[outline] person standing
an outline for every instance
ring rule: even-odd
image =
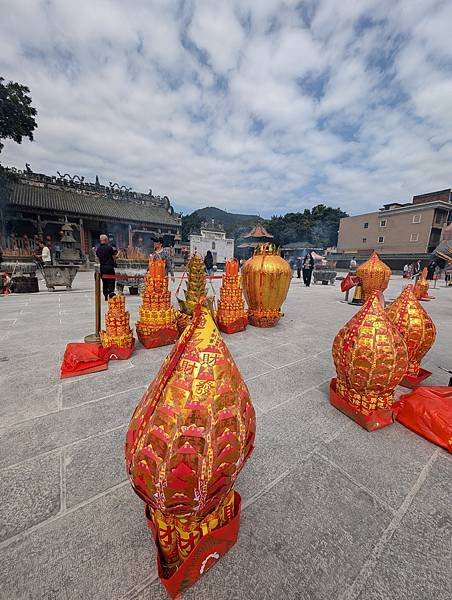
[[[297,257],[296,264],[297,278],[300,279],[301,277],[301,273],[303,266],[303,261],[301,256]]]
[[[213,266],[214,262],[213,260],[213,256],[210,250],[208,250],[204,259],[204,263],[206,271],[208,276],[211,276],[213,272]]]
[[[104,275],[115,275],[115,258],[117,250],[109,244],[108,235],[102,234],[99,239],[100,243],[96,250],[96,254],[99,260],[100,266],[100,271],[103,287],[103,294],[106,301],[107,301],[111,294],[114,294],[115,288],[115,279],[108,279],[104,278]]]
[[[357,262],[354,256],[350,261],[349,270],[353,272],[356,270],[357,266]]]
[[[409,265],[407,264],[405,264],[403,268],[403,278],[408,278],[409,276]]]
[[[165,271],[166,275],[171,275],[172,281],[175,281],[172,258],[171,249],[163,247],[163,238],[159,236],[154,242],[154,251],[151,256],[155,259],[165,260]]]
[[[50,246],[50,243],[45,243],[42,248],[41,257],[43,264],[43,266],[50,266],[52,262]]]
[[[308,252],[304,258],[303,263],[303,280],[306,287],[309,287],[311,282],[312,273],[314,266],[314,260],[311,252]]]

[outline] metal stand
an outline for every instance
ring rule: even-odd
[[[88,335],[84,338],[84,343],[100,343],[101,339],[99,334],[101,329],[101,276],[99,271],[95,271],[94,275],[95,281],[95,333]]]

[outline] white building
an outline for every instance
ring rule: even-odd
[[[192,234],[189,235],[190,243],[190,256],[196,252],[204,258],[208,250],[212,252],[214,264],[220,267],[223,267],[227,259],[234,257],[234,239],[227,238],[222,226],[215,224],[213,219],[211,223],[203,223],[200,231],[200,235]]]

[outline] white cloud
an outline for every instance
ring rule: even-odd
[[[449,186],[452,154],[452,73],[451,66],[452,44],[448,29],[452,14],[452,4],[445,0],[347,0],[339,3],[334,0],[235,0],[219,3],[202,0],[138,0],[130,4],[119,0],[15,0],[4,13],[0,26],[0,75],[28,85],[39,114],[35,142],[7,143],[1,157],[2,163],[21,167],[28,161],[36,171],[55,174],[57,170],[132,185],[137,189],[169,195],[175,207],[186,211],[207,205],[267,215],[306,208],[320,202],[341,207],[353,213],[371,210],[391,200],[408,201],[411,195]]]

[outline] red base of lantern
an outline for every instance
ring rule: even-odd
[[[278,322],[283,315],[275,316],[277,317],[257,316],[249,315],[248,320],[249,324],[256,327],[265,328],[275,327]]]
[[[137,336],[139,340],[144,347],[148,349],[172,344],[177,340],[179,336],[179,332],[177,327],[170,328],[169,326],[164,328],[160,329],[149,335],[141,334],[137,329]]]
[[[125,360],[129,358],[132,354],[134,349],[135,343],[135,338],[133,338],[131,347],[127,348],[128,347],[120,347],[115,345],[105,348],[107,360],[111,360],[117,359],[120,360]]]
[[[157,562],[159,578],[167,590],[169,597],[173,600],[180,598],[181,594],[197,582],[223,555],[227,553],[237,540],[240,523],[241,497],[238,493],[234,491],[234,502],[235,512],[233,517],[228,523],[204,536],[177,570],[169,577],[165,579],[159,552],[157,556]],[[146,513],[148,525],[152,532],[154,539],[157,545],[157,534],[153,522]]]
[[[248,323],[248,319],[246,317],[242,317],[231,323],[222,323],[221,320],[218,320],[218,324],[220,331],[229,334],[233,334],[242,331],[246,329]]]
[[[406,375],[402,380],[399,385],[406,388],[410,389],[414,389],[420,385],[420,383],[432,375],[430,371],[420,368],[419,372],[417,376],[411,375]]]
[[[384,427],[390,425],[394,422],[394,411],[389,409],[383,409],[379,408],[374,410],[371,414],[366,415],[356,410],[356,408],[336,392],[336,378],[332,378],[330,385],[330,403],[336,408],[346,415],[362,427],[368,431],[373,431]]]

